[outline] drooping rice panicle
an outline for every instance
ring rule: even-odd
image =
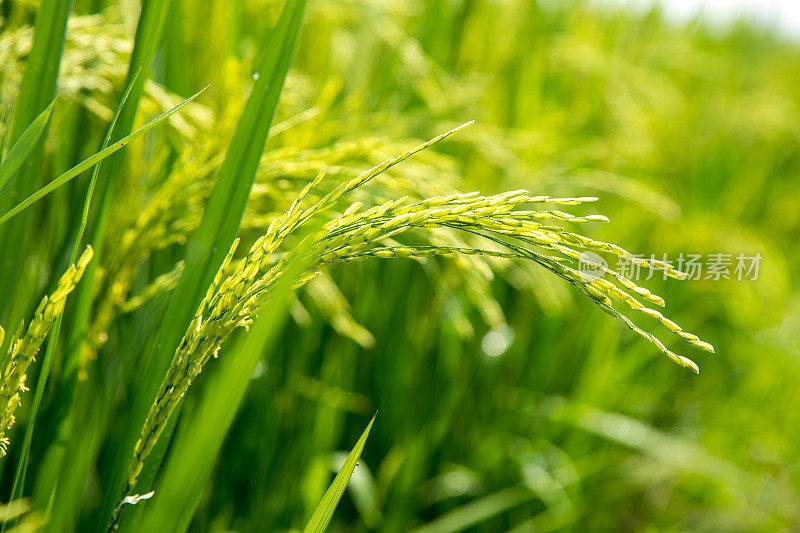
[[[271,292],[292,261],[301,260],[309,267],[295,283],[300,286],[317,276],[320,269],[329,264],[368,258],[429,257],[439,255],[483,256],[504,259],[524,259],[533,261],[575,286],[606,311],[652,343],[673,360],[696,371],[697,367],[692,361],[671,351],[655,336],[641,329],[632,321],[613,307],[613,300],[626,304],[629,308],[660,320],[662,324],[698,348],[713,352],[711,347],[658,313],[638,303],[631,292],[657,303],[661,300],[629,279],[605,269],[611,279],[591,277],[576,268],[584,250],[605,252],[651,268],[664,269],[671,277],[682,278],[683,274],[663,263],[637,258],[618,246],[541,224],[542,220],[606,222],[607,218],[597,215],[574,217],[566,213],[531,210],[530,204],[540,202],[570,205],[595,200],[591,198],[554,199],[544,196],[533,196],[523,189],[484,197],[476,192],[433,197],[410,203],[407,197],[389,201],[362,210],[361,202],[354,203],[319,229],[303,236],[301,243],[276,260],[272,257],[285,240],[298,234],[326,209],[331,208],[343,197],[406,158],[461,129],[463,125],[401,154],[336,187],[307,208],[301,209],[303,201],[325,176],[323,172],[305,186],[286,212],[271,222],[267,230],[231,270],[228,265],[238,244],[237,240],[222,265],[176,351],[171,365],[143,426],[128,471],[128,489],[134,486],[143,465],[179,401],[209,359],[217,356],[223,342],[236,328],[250,325],[261,308],[270,302]],[[476,236],[485,242],[485,247],[385,245],[405,234],[434,232],[448,229]]]
[[[0,449],[4,454],[8,441],[7,433],[15,421],[14,412],[21,402],[21,394],[28,389],[25,384],[26,374],[56,318],[63,310],[67,297],[80,280],[93,254],[92,248],[89,246],[75,263],[69,267],[59,280],[53,294],[43,297],[23,335],[23,324],[20,325],[10,344],[0,376],[0,428]],[[2,344],[2,335],[0,335],[0,344]]]

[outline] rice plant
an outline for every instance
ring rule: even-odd
[[[472,193],[430,198],[407,206],[404,199],[389,201],[362,211],[360,202],[352,204],[338,217],[326,223],[321,231],[304,237],[312,242],[295,244],[295,248],[311,256],[305,260],[308,269],[294,285],[301,286],[324,265],[370,258],[391,258],[445,256],[458,254],[532,260],[575,286],[598,303],[601,308],[653,343],[674,361],[698,372],[698,368],[692,361],[669,350],[653,335],[639,328],[613,308],[612,299],[659,320],[694,346],[713,352],[711,345],[686,332],[659,312],[646,307],[625,289],[663,306],[663,300],[611,270],[605,270],[620,286],[604,278],[594,278],[566,265],[565,261],[584,258],[575,248],[606,251],[631,260],[639,260],[620,247],[566,231],[561,226],[545,226],[540,221],[559,219],[575,222],[608,221],[600,215],[578,217],[559,211],[520,210],[519,206],[536,202],[572,205],[596,198],[566,198],[532,197],[522,190],[487,197]],[[270,289],[283,276],[289,262],[299,260],[291,251],[276,261],[273,256],[281,245],[316,215],[393,165],[458,131],[459,127],[388,160],[350,181],[340,185],[309,207],[302,209],[302,204],[311,189],[325,177],[323,171],[301,191],[286,213],[272,222],[264,235],[258,239],[231,272],[227,272],[239,242],[235,241],[224,260],[181,341],[136,443],[125,492],[135,485],[145,460],[155,445],[175,407],[209,359],[218,355],[224,341],[236,328],[252,324],[254,317],[271,299]],[[433,230],[448,227],[481,237],[502,248],[464,248],[448,246],[382,246],[413,230]],[[678,279],[683,275],[667,264],[653,264],[641,260],[646,267],[661,268]]]
[[[713,426],[720,412],[753,420],[767,366],[744,372],[744,346],[791,354],[790,323],[754,309],[792,308],[790,252],[776,256],[767,228],[796,228],[789,180],[758,181],[777,168],[789,174],[797,162],[790,117],[799,99],[780,58],[795,58],[795,47],[746,28],[722,37],[661,22],[657,11],[640,16],[584,4],[401,2],[211,1],[73,2],[4,3],[0,36],[0,248],[0,321],[13,335],[0,328],[0,467],[4,528],[56,531],[378,530],[387,531],[607,530],[625,517],[634,528],[678,523],[687,530],[722,522],[731,529],[785,527],[797,519],[794,487],[776,462],[792,439],[780,430],[751,445],[764,464],[750,467],[738,432]],[[764,282],[749,284],[695,278],[673,258],[682,253],[765,253]],[[705,361],[700,378],[661,363],[656,353],[698,374],[694,358],[715,349],[690,330],[723,345],[723,357]],[[701,94],[715,94],[704,110],[713,135],[697,125]],[[741,69],[743,42],[759,61],[757,74]],[[738,139],[759,147],[759,157],[739,158]],[[749,499],[740,513],[725,503],[741,492]],[[790,360],[781,358],[786,381],[796,376]],[[782,401],[792,402],[791,388],[778,387]],[[706,69],[730,84],[707,81]],[[728,378],[739,388],[723,393]]]

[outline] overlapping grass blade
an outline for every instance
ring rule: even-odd
[[[204,92],[209,86],[208,85],[173,108],[155,118],[129,135],[91,156],[59,176],[11,209],[0,218],[0,226],[33,204],[71,180],[86,170],[102,161],[134,140],[140,137],[169,117],[180,110]]]
[[[155,53],[160,41],[167,13],[171,4],[171,0],[143,0],[134,43],[134,48],[129,63],[126,84],[128,94],[127,98],[128,104],[121,110],[112,139],[116,141],[129,134],[132,130],[139,105],[149,74]],[[102,256],[103,248],[102,238],[105,230],[105,222],[108,208],[113,197],[118,177],[123,167],[123,152],[110,157],[108,164],[104,166],[102,177],[98,183],[97,193],[99,197],[98,214],[91,233],[98,259]],[[79,293],[78,299],[82,301],[86,299],[84,295],[92,292],[93,272],[94,266],[90,266],[89,277],[91,281]],[[140,71],[146,74],[138,77]]]
[[[48,123],[53,108],[55,103],[55,99],[51,103],[26,129],[11,149],[6,157],[0,165],[0,196],[2,194],[11,179],[30,154],[33,149],[37,144]]]
[[[126,99],[128,103],[120,112],[112,138],[115,142],[128,135],[133,128],[135,118],[156,50],[160,41],[167,13],[171,4],[171,0],[143,0],[133,50],[129,63],[126,84]],[[87,329],[92,302],[95,291],[95,270],[102,261],[104,250],[104,239],[108,210],[116,188],[118,177],[123,167],[122,152],[110,157],[97,184],[98,201],[93,226],[90,231],[90,240],[95,248],[96,261],[89,265],[85,282],[78,290],[73,320],[67,339],[70,345],[75,345],[82,341],[81,337]],[[69,380],[77,372],[79,350],[67,354],[66,371]],[[146,75],[139,76],[140,71]]]
[[[347,457],[344,464],[336,476],[312,515],[312,516],[304,529],[304,533],[323,533],[326,529],[354,471],[372,427],[375,420],[375,415],[370,421],[363,433]]]

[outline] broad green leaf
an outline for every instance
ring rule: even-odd
[[[178,105],[152,120],[132,133],[90,157],[56,178],[2,216],[0,220],[0,226],[34,203],[76,177],[84,171],[92,167],[144,134],[187,105],[205,91],[208,86],[202,89]]]
[[[325,531],[356,467],[358,461],[370,432],[375,419],[374,415],[354,447],[349,454],[344,464],[323,497],[305,528],[303,533],[321,533]]]
[[[0,165],[0,194],[2,194],[8,183],[22,164],[30,154],[33,149],[37,144],[48,123],[53,108],[55,103],[55,99],[50,104],[27,128],[14,145]]]

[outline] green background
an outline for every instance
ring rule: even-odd
[[[322,281],[299,292],[280,332],[271,337],[213,467],[190,527],[193,531],[284,531],[303,526],[374,411],[379,413],[351,484],[334,516],[331,531],[737,531],[774,531],[800,523],[800,267],[800,46],[741,22],[724,31],[663,22],[657,10],[639,15],[572,2],[461,0],[343,1],[311,0],[256,182],[270,191],[252,198],[240,234],[250,242],[322,166],[333,184],[461,122],[476,119],[475,126],[388,173],[393,187],[369,189],[367,198],[393,197],[397,190],[495,193],[517,188],[555,196],[599,196],[589,211],[608,215],[612,223],[584,231],[640,254],[762,254],[758,280],[641,281],[667,301],[667,316],[714,345],[717,354],[689,354],[702,368],[699,377],[680,368],[553,276],[531,265],[495,265],[493,276],[459,259],[370,261],[333,267]],[[272,1],[172,0],[150,74],[158,85],[142,100],[137,125],[160,110],[158,96],[173,104],[214,82],[183,122],[175,120],[126,151],[104,239],[111,253],[139,212],[164,194],[159,187],[184,164],[205,164],[223,155],[248,95],[261,36],[276,22],[281,4]],[[67,462],[84,463],[72,498],[50,502],[52,450],[65,407],[64,356],[73,348],[62,334],[33,438],[24,494],[32,502],[31,524],[55,508],[62,530],[95,530],[124,427],[128,423],[141,355],[168,300],[163,290],[135,311],[117,316],[107,328],[88,387],[96,387],[77,424],[96,438],[98,448],[66,447]],[[56,107],[44,147],[42,183],[96,151],[123,87],[140,7],[136,1],[75,0],[63,56]],[[21,258],[20,274],[1,286],[0,321],[10,334],[64,270],[89,178],[84,175],[38,204],[29,214],[29,237],[1,250]],[[184,237],[196,227],[204,204],[203,184],[195,183],[165,208],[176,216],[143,256],[131,260],[132,297],[185,256]],[[6,138],[24,69],[37,2],[3,2],[0,93]],[[0,464],[3,501],[9,500],[31,396],[23,400],[7,457]],[[178,432],[198,403],[218,362],[213,359],[186,399]],[[165,455],[179,462],[186,451],[172,445]],[[63,321],[68,328],[74,310],[68,305]]]

